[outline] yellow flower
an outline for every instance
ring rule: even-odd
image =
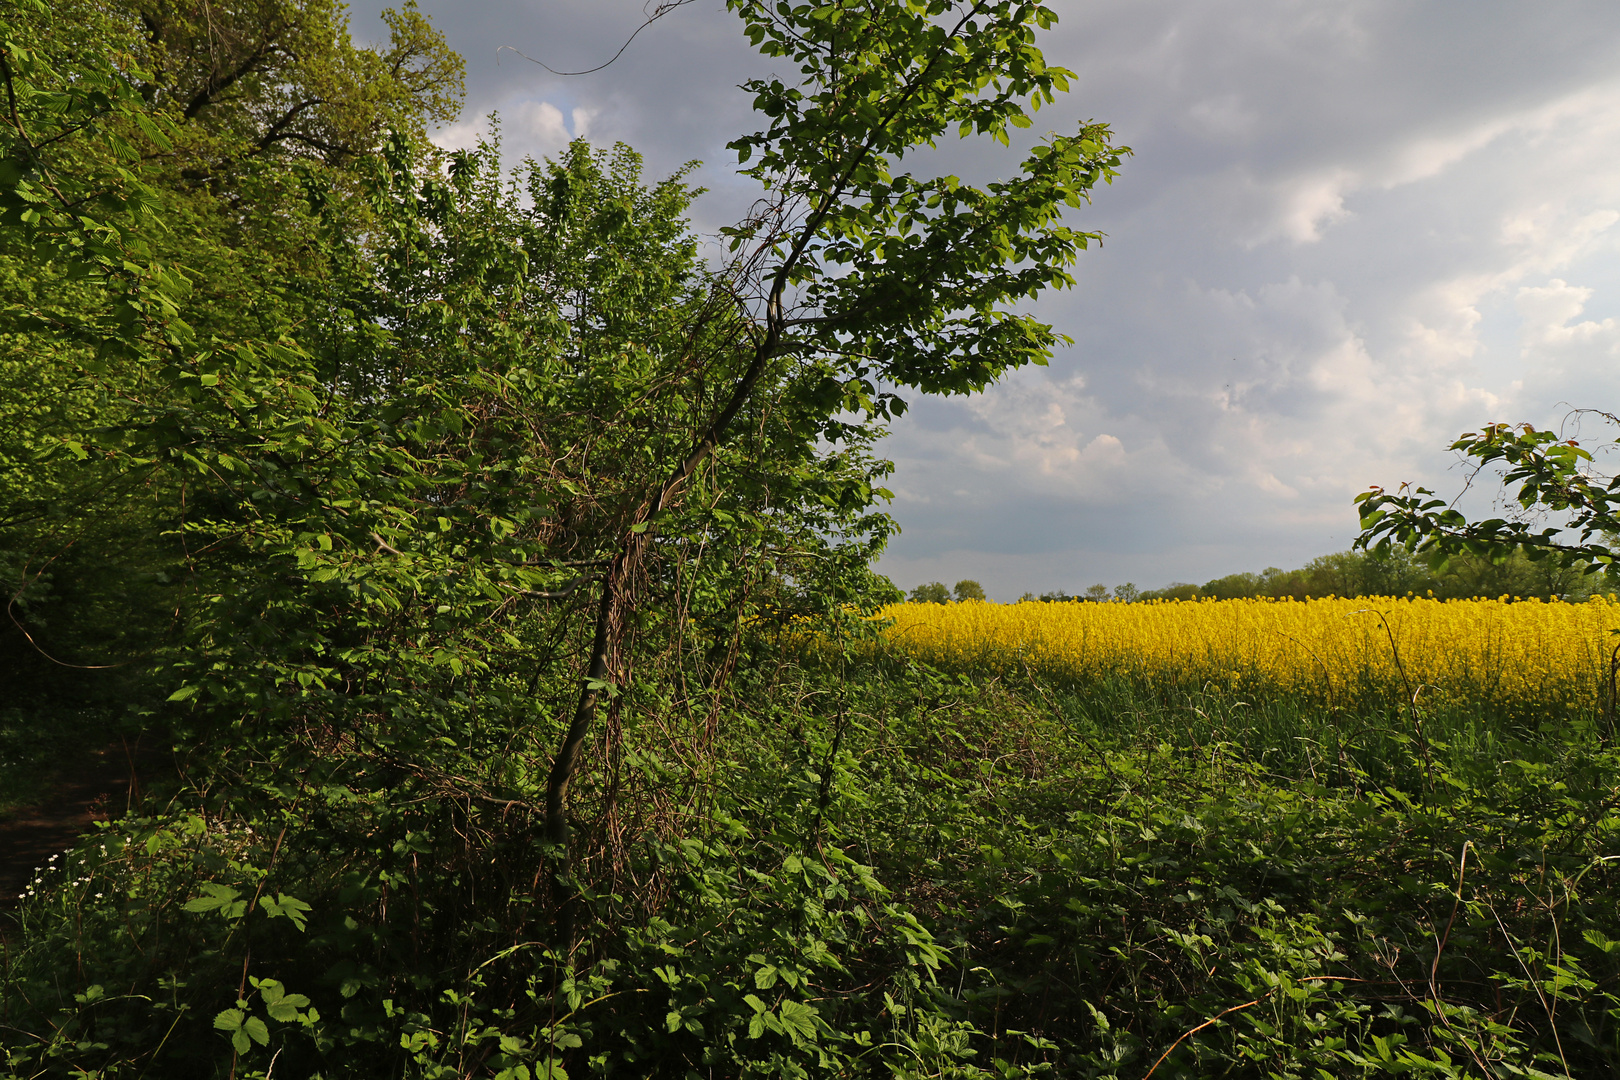
[[[1212,683],[1231,690],[1290,693],[1347,706],[1369,695],[1409,694],[1549,708],[1594,704],[1605,692],[1620,603],[1602,596],[1576,605],[1559,601],[1438,600],[1431,597],[1331,599],[1305,601],[1254,599],[1138,603],[900,604],[884,609],[890,640],[921,660],[943,667],[997,673],[1025,670],[1065,679],[1088,681],[1114,676],[1188,686]]]

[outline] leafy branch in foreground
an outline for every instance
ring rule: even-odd
[[[1519,509],[1513,515],[1472,521],[1452,504],[1436,497],[1431,489],[1403,484],[1394,493],[1376,486],[1357,496],[1362,532],[1355,546],[1385,553],[1397,545],[1427,555],[1437,565],[1456,555],[1481,556],[1500,560],[1519,550],[1532,560],[1550,559],[1594,573],[1615,562],[1614,537],[1620,533],[1620,475],[1610,476],[1597,470],[1594,455],[1573,438],[1526,424],[1493,423],[1462,436],[1450,446],[1471,464],[1470,483],[1486,469],[1502,469],[1501,483]],[[1615,415],[1595,410],[1580,410],[1574,415],[1620,425]],[[1549,514],[1557,517],[1554,524],[1544,524]]]

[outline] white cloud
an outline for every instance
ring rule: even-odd
[[[581,107],[573,107],[566,116],[561,108],[546,100],[516,100],[493,111],[499,120],[505,156],[512,161],[532,156],[538,159],[558,153],[574,138],[588,138],[595,110]],[[471,149],[492,131],[489,115],[473,120],[461,120],[439,131],[434,137],[435,143],[447,150]]]
[[[1358,181],[1356,174],[1345,168],[1334,168],[1321,175],[1303,177],[1276,186],[1277,213],[1273,224],[1251,243],[1259,243],[1278,238],[1285,238],[1296,243],[1308,243],[1320,240],[1325,229],[1349,216],[1344,204],[1345,195]]]
[[[1515,306],[1523,317],[1521,336],[1527,354],[1540,346],[1559,346],[1590,339],[1614,327],[1614,319],[1608,319],[1601,324],[1588,321],[1570,327],[1569,322],[1582,313],[1593,292],[1591,288],[1572,286],[1554,277],[1543,287],[1524,286],[1518,290]]]
[[[1614,373],[1620,354],[1620,319],[1581,319],[1596,289],[1574,285],[1554,277],[1542,286],[1523,286],[1516,293],[1514,306],[1522,318],[1519,336],[1524,374],[1541,400],[1555,399],[1569,406],[1599,407],[1613,412],[1620,382]]]

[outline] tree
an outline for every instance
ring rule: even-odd
[[[1163,588],[1144,591],[1138,598],[1144,600],[1192,600],[1198,598],[1203,594],[1197,585],[1179,582],[1173,582]]]
[[[222,136],[221,159],[279,152],[338,164],[375,149],[390,128],[421,140],[428,125],[448,123],[460,111],[464,64],[410,0],[401,9],[381,13],[390,33],[389,45],[376,51],[351,44],[345,7],[336,0],[260,0],[216,6],[185,0],[136,0],[128,5],[141,28],[137,53],[145,68],[144,92],[160,110],[182,122],[197,122]]]
[[[1114,592],[1116,601],[1123,603],[1131,603],[1136,601],[1140,598],[1141,592],[1133,583],[1128,582],[1115,587]]]
[[[903,410],[903,400],[886,386],[955,395],[981,390],[1009,369],[1045,361],[1061,335],[1006,306],[1073,283],[1065,268],[1098,236],[1063,225],[1062,210],[1080,206],[1098,182],[1111,182],[1121,158],[1106,126],[1094,123],[1037,144],[1009,179],[976,188],[951,175],[919,178],[895,169],[949,132],[984,134],[1008,146],[1011,130],[1031,125],[1026,106],[1038,108],[1066,89],[1070,71],[1047,65],[1033,41],[1057,16],[1036,0],[878,0],[860,5],[788,6],[753,0],[727,0],[761,53],[797,64],[801,80],[755,79],[744,84],[769,125],[730,144],[767,196],[752,216],[727,231],[733,258],[722,275],[728,305],[699,361],[701,368],[734,364],[685,450],[651,468],[663,479],[627,504],[616,529],[621,539],[603,571],[593,641],[573,720],[556,754],[547,792],[548,837],[566,843],[565,804],[577,757],[605,689],[623,675],[614,663],[652,526],[685,492],[697,470],[725,443],[769,366],[786,357],[794,368],[794,395],[812,408],[806,419],[828,440],[842,441],[855,423],[876,423]]]
[[[966,579],[956,583],[954,587],[954,597],[956,601],[961,602],[972,600],[983,602],[987,599],[983,588],[978,582]]]
[[[403,929],[365,885],[340,902],[356,923],[404,934],[436,970],[496,924],[505,942],[567,929],[571,910],[507,902],[595,840],[565,834],[561,854],[544,847],[547,791],[513,748],[553,742],[558,702],[597,661],[598,588],[630,536],[638,538],[635,566],[621,569],[611,638],[612,686],[596,685],[616,726],[636,661],[682,667],[654,691],[697,713],[725,678],[753,613],[876,604],[892,595],[868,568],[891,524],[878,509],[887,465],[870,454],[877,425],[847,424],[829,438],[815,355],[759,354],[730,284],[705,267],[683,215],[693,193],[681,176],[646,185],[632,151],[595,152],[583,144],[509,182],[492,146],[445,161],[400,134],[338,168],[273,154],[205,191],[144,160],[176,143],[181,126],[142,93],[141,76],[98,53],[67,52],[61,67],[8,40],[0,64],[12,109],[0,124],[0,236],[8,256],[7,359],[45,363],[51,394],[1,403],[20,428],[0,449],[7,479],[50,478],[5,491],[9,510],[60,512],[67,547],[83,551],[104,505],[119,511],[113,523],[165,548],[177,587],[140,660],[161,690],[154,702],[200,756],[223,746],[257,778],[289,777],[348,801],[315,829],[285,831],[280,860],[320,868],[323,848],[378,867],[412,834],[444,889],[434,917]],[[646,478],[686,462],[694,431],[712,430],[717,394],[748,371],[750,393],[728,411],[728,438],[710,443],[652,517],[645,516]],[[213,809],[245,821],[281,797],[269,787],[228,785]],[[205,225],[240,195],[268,190],[283,197],[244,215],[212,245]],[[446,933],[474,894],[497,898],[467,930]],[[202,1008],[171,1045],[211,1041]],[[215,970],[195,969],[197,1002],[225,981]]]
[[[1201,587],[1200,594],[1214,597],[1218,599],[1227,599],[1256,596],[1262,592],[1262,582],[1258,575],[1251,573],[1238,573],[1211,580]]]
[[[1088,587],[1086,591],[1085,600],[1098,603],[1110,601],[1110,595],[1108,587],[1102,584],[1095,584],[1092,586]]]
[[[98,683],[125,682],[170,630],[186,558],[177,534],[162,525],[166,507],[184,498],[171,472],[130,467],[127,458],[66,452],[88,432],[125,425],[138,403],[163,393],[161,369],[179,351],[206,351],[214,342],[277,342],[295,331],[310,348],[344,298],[325,274],[310,194],[325,191],[331,220],[366,216],[354,192],[359,167],[390,125],[416,132],[453,114],[459,103],[461,62],[413,6],[385,14],[392,37],[379,51],[352,46],[341,5],[313,0],[218,6],[73,0],[49,5],[9,1],[4,72],[11,107],[1,134],[9,171],[0,187],[5,224],[0,254],[0,572],[21,628],[1,645],[18,664],[57,674],[56,689],[78,693]],[[70,675],[56,660],[101,670]],[[96,324],[100,312],[121,325],[119,334]]]
[[[932,582],[919,585],[910,592],[910,602],[920,603],[948,604],[951,600],[950,590],[940,582]]]

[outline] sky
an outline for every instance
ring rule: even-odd
[[[1422,483],[1451,495],[1466,479],[1447,447],[1457,435],[1494,420],[1559,428],[1576,407],[1620,409],[1620,6],[1610,2],[1460,0],[1054,0],[1061,22],[1040,42],[1048,61],[1076,71],[1071,94],[1038,114],[1035,132],[1103,120],[1132,151],[1118,180],[1067,222],[1108,236],[1076,266],[1077,288],[1047,296],[1028,309],[1075,340],[1044,368],[1023,369],[975,398],[914,400],[883,446],[896,465],[890,511],[902,528],[878,567],[901,586],[975,578],[994,599],[1130,581],[1143,588],[1304,562],[1348,547],[1358,532],[1352,497],[1372,484]],[[701,159],[694,227],[709,233],[740,215],[756,191],[736,175],[725,142],[757,127],[739,82],[774,69],[749,46],[720,0],[697,0],[644,29],[615,63],[593,74],[559,78],[522,56],[568,72],[605,62],[645,18],[635,0],[422,0],[421,6],[467,61],[468,99],[462,119],[436,136],[444,146],[470,145],[498,110],[508,156],[555,154],[572,136],[635,146],[656,176]],[[943,167],[973,181],[1005,175],[1017,157],[983,139],[941,150]],[[354,37],[379,37],[378,2],[354,4]]]

